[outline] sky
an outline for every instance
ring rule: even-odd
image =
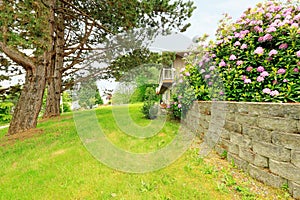
[[[255,7],[256,4],[265,0],[194,0],[194,3],[197,7],[189,21],[191,23],[191,27],[185,32],[182,34],[192,39],[192,38],[196,36],[200,36],[206,33],[210,35],[211,39],[214,34],[217,28],[218,22],[222,18],[222,14],[227,13],[235,19],[236,19],[249,7]]]
[[[250,7],[255,7],[257,3],[265,1],[263,0],[194,0],[194,3],[197,8],[193,13],[192,17],[188,21],[191,25],[186,32],[173,35],[165,37],[158,36],[153,44],[152,44],[150,49],[154,50],[163,51],[187,51],[189,47],[193,44],[193,38],[208,34],[210,39],[214,39],[214,35],[217,29],[219,20],[223,18],[223,13],[228,13],[234,20],[238,19],[245,10]]]

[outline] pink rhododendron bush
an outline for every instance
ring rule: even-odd
[[[206,45],[200,39],[198,53],[193,53],[187,56],[186,60],[188,64],[185,69],[181,70],[182,74],[181,76],[194,90],[197,100],[210,100],[216,98],[232,101],[281,102],[300,102],[300,79],[299,75],[300,63],[300,7],[299,3],[290,1],[284,3],[277,1],[270,1],[258,4],[255,8],[250,8],[244,12],[240,18],[236,21],[232,22],[229,16],[225,15],[225,18],[221,20],[216,35],[216,41]]]

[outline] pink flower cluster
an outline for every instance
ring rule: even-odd
[[[264,53],[264,49],[261,47],[257,47],[255,51],[254,52],[255,54],[262,55]]]
[[[268,88],[264,88],[262,92],[265,94],[269,94],[271,96],[278,96],[279,94],[280,93],[276,90],[272,91],[272,90]]]

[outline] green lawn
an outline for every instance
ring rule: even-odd
[[[1,143],[0,150],[0,199],[84,199],[143,199],[147,200],[158,199],[193,199],[198,200],[213,199],[288,199],[287,193],[283,190],[274,189],[264,186],[248,177],[226,161],[219,159],[213,154],[204,159],[197,157],[198,148],[191,148],[179,159],[168,167],[150,173],[138,174],[121,172],[110,168],[97,161],[84,147],[77,133],[72,114],[68,113],[59,118],[39,122],[38,129],[29,133],[38,133],[32,138],[8,143],[5,134],[8,128],[0,130]],[[170,143],[176,135],[179,124],[175,122],[167,122],[158,134],[148,139],[137,139],[123,133],[116,124],[112,114],[111,107],[103,107],[96,110],[98,120],[107,138],[119,147],[132,152],[148,152],[157,150]],[[137,123],[146,127],[150,122],[143,118],[139,111],[141,104],[130,106],[131,117]]]

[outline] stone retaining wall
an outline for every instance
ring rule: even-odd
[[[290,192],[294,198],[300,199],[300,104],[261,103],[229,102],[195,102],[186,119],[195,133],[203,137],[205,142],[214,148],[220,154],[227,152],[227,159],[248,173],[253,177],[269,185],[276,187],[281,187],[286,184],[288,185]]]

